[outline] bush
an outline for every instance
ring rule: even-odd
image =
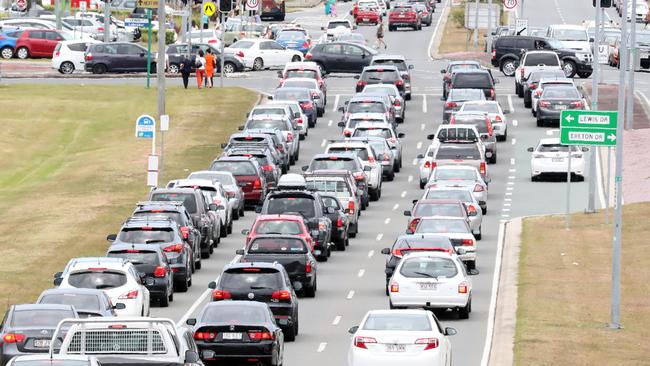
[[[465,11],[464,7],[456,7],[458,8],[453,8],[450,13],[450,17],[453,22],[460,28],[464,28],[465,24],[464,22],[465,18]]]
[[[166,30],[165,44],[168,45],[174,43],[175,39],[175,34],[173,30]],[[141,42],[146,43],[148,42],[148,29],[145,27],[141,28],[140,27],[141,35]],[[158,40],[158,31],[156,30],[152,30],[152,42],[157,42]]]

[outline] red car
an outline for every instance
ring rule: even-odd
[[[16,41],[16,56],[21,59],[40,57],[52,58],[55,48],[59,41],[67,40],[58,30],[36,29],[26,29]]]
[[[302,216],[286,214],[258,215],[250,230],[242,230],[242,234],[246,235],[246,244],[250,243],[252,239],[260,235],[276,234],[289,235],[294,235],[303,238],[307,243],[313,252],[315,243],[307,226],[306,225]]]
[[[267,191],[267,183],[261,167],[255,158],[251,157],[222,157],[213,161],[209,170],[216,171],[224,171],[231,172],[244,194],[245,204],[249,206],[255,206],[263,204]]]
[[[355,22],[357,25],[362,24],[368,24],[370,23],[376,25],[383,20],[381,16],[380,10],[373,7],[365,6],[359,8],[356,13],[355,18]]]
[[[414,30],[421,30],[422,26],[420,14],[417,12],[413,5],[407,4],[398,4],[393,6],[389,13],[388,20],[388,27],[389,31],[395,31],[399,27],[410,27]]]

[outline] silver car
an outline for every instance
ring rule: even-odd
[[[369,193],[371,200],[376,201],[381,197],[382,181],[382,166],[377,160],[377,155],[368,143],[367,141],[353,140],[346,139],[341,141],[332,141],[326,148],[325,153],[344,153],[348,152],[355,153],[360,159],[364,167],[369,167],[371,171],[367,172]]]
[[[396,150],[392,150],[385,138],[380,137],[369,136],[365,138],[378,155],[382,165],[384,178],[391,182],[394,179],[395,173],[399,172],[401,167],[401,161],[398,161]]]
[[[232,219],[238,219],[244,215],[244,202],[245,204],[244,195],[242,189],[239,187],[235,178],[231,172],[219,171],[197,171],[189,174],[188,179],[204,179],[211,180],[214,182],[220,182],[228,198],[230,207],[232,207]]]
[[[470,221],[470,227],[472,228],[477,240],[481,240],[482,235],[482,231],[481,229],[483,217],[482,210],[479,209],[480,205],[474,194],[470,189],[463,187],[432,186],[422,196],[421,200],[430,199],[451,199],[460,200],[466,207]],[[478,227],[478,231],[474,230]]]
[[[468,101],[463,104],[458,113],[467,112],[482,112],[487,114],[491,121],[492,129],[497,141],[505,141],[507,138],[507,123],[505,115],[506,114],[501,107],[500,103],[496,101]]]
[[[396,119],[397,123],[403,123],[405,119],[405,102],[399,91],[395,85],[389,84],[373,84],[369,85],[366,85],[361,93],[366,93],[387,94],[391,99],[395,111]]]
[[[299,134],[297,126],[294,126],[288,117],[280,115],[251,115],[245,124],[243,130],[270,129],[277,129],[284,135],[288,150],[291,157],[290,161],[292,162],[298,160],[300,145]]]
[[[289,78],[283,81],[282,87],[289,87],[306,88],[310,89],[313,99],[317,109],[317,116],[319,117],[323,116],[325,109],[326,101],[325,96],[319,85],[317,80],[312,78]]]
[[[483,179],[480,173],[475,167],[462,165],[443,165],[435,168],[428,179],[427,187],[452,187],[463,188],[471,190],[478,202],[483,214],[487,214],[488,184],[491,179],[487,178]]]
[[[392,126],[388,124],[381,125],[373,124],[368,124],[364,122],[358,124],[355,129],[351,137],[383,137],[388,143],[391,149],[394,150],[397,156],[398,164],[401,168],[402,162],[402,149],[401,138],[405,137],[405,133],[396,133]]]

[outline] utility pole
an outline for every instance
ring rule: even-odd
[[[479,19],[479,0],[476,0],[475,5],[475,26],[473,40],[473,45],[475,49],[478,48],[478,43],[479,23],[478,25]]]
[[[617,132],[616,147],[615,188],[615,195],[616,203],[614,215],[614,228],[613,237],[612,260],[611,301],[611,316],[609,328],[618,329],[622,327],[620,321],[620,295],[621,289],[620,285],[621,261],[622,209],[622,184],[623,162],[623,135],[625,116],[625,95],[626,70],[628,63],[627,57],[628,53],[624,51],[619,54],[620,70],[619,75]],[[621,25],[621,39],[620,50],[627,50],[627,21],[624,20]],[[623,9],[627,9],[628,0],[622,0]]]
[[[62,11],[61,6],[61,0],[55,0],[55,9],[56,29],[58,30],[62,30],[62,26],[61,15]]]
[[[225,14],[219,8],[220,24],[220,31],[221,29],[220,36],[220,88],[224,88],[224,61],[225,57],[224,50],[224,44],[225,22],[224,17],[225,19]]]
[[[629,55],[628,62],[626,68],[629,64],[628,77],[627,100],[626,99],[627,106],[625,122],[625,130],[632,129],[633,119],[633,113],[635,98],[635,74],[637,58],[636,39],[636,12],[637,0],[632,0],[631,13],[631,19],[630,24],[631,28],[630,33],[630,43],[627,48]]]
[[[111,36],[111,22],[110,18],[111,14],[110,5],[111,1],[110,0],[106,0],[104,3],[104,42],[110,42],[112,41]]]
[[[600,53],[599,48],[600,44],[601,0],[596,0],[597,5],[595,9],[595,28],[593,54],[593,67],[592,86],[591,109],[595,111],[598,110],[599,86],[599,78],[600,70],[599,57]],[[586,212],[589,213],[595,213],[595,207],[596,174],[596,151],[597,147],[594,147],[590,153],[589,168],[589,173],[590,175],[588,189],[588,202]]]
[[[166,24],[167,16],[165,12],[165,0],[158,0],[158,50],[156,67],[157,65],[157,95],[158,117],[158,121],[161,121],[163,115],[165,115],[165,70],[166,66],[165,62],[166,48]],[[161,145],[160,158],[160,176],[162,179],[163,163],[163,151],[164,145]],[[160,135],[164,134],[162,131]]]
[[[487,45],[492,46],[492,21],[493,17],[492,10],[492,0],[488,0],[488,24],[487,39],[486,52],[491,52],[491,49],[488,48]]]

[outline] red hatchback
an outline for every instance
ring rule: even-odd
[[[209,170],[216,171],[224,171],[232,173],[238,185],[243,190],[246,205],[253,206],[262,205],[267,192],[267,183],[261,167],[255,158],[251,157],[222,157],[213,161]]]
[[[16,41],[16,56],[21,59],[40,57],[52,58],[55,48],[59,41],[62,41],[67,39],[61,31],[42,29],[26,29]]]
[[[377,8],[368,6],[364,6],[359,8],[355,16],[355,22],[357,25],[362,24],[372,24],[376,25],[382,20],[381,17],[380,10]]]
[[[247,246],[255,237],[262,235],[274,234],[289,235],[294,235],[303,238],[309,246],[313,253],[314,247],[314,241],[306,225],[302,216],[282,214],[274,214],[272,215],[258,215],[250,230],[242,230],[242,234],[246,235],[246,242]]]
[[[388,22],[388,27],[389,31],[395,31],[399,27],[410,27],[414,30],[421,30],[422,28],[421,19],[420,15],[412,5],[408,4],[399,4],[392,7],[389,13]]]

